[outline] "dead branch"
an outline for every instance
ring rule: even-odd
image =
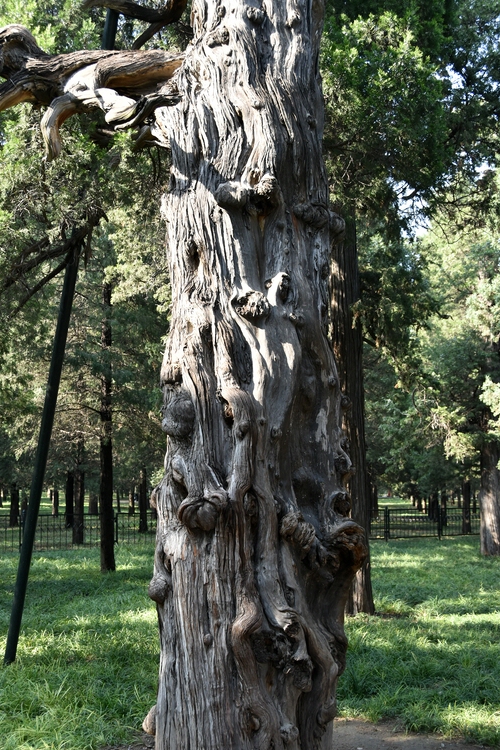
[[[0,112],[24,101],[49,106],[41,124],[48,160],[53,159],[59,155],[61,148],[59,127],[72,114],[98,109],[104,112],[106,123],[123,128],[141,126],[157,107],[174,105],[178,100],[169,84],[184,60],[183,54],[152,50],[107,51],[103,50],[80,51],[62,55],[49,55],[40,48],[29,31],[22,26],[12,25],[0,29],[0,76],[7,79],[0,87]],[[185,4],[184,0],[175,5],[175,12],[181,12]]]

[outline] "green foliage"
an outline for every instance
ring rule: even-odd
[[[412,368],[412,351],[419,329],[426,325],[426,321],[438,308],[437,296],[432,292],[427,265],[418,243],[387,241],[379,234],[360,235],[360,264],[361,298],[354,306],[354,318],[361,322],[365,340],[376,348],[383,348],[397,365],[400,376]]]
[[[112,137],[103,120],[95,122],[87,117],[73,118],[63,126],[63,153],[55,162],[45,162],[39,126],[41,114],[27,105],[0,114],[0,287],[3,291],[0,315],[0,400],[4,416],[0,441],[0,484],[14,480],[28,484],[37,437],[61,284],[60,275],[53,278],[66,254],[65,245],[75,229],[88,227],[89,217],[104,216],[93,233],[87,232],[85,257],[80,270],[46,479],[60,484],[66,471],[74,467],[79,441],[85,440],[87,479],[97,478],[99,462],[98,445],[101,375],[111,368],[113,372],[114,445],[117,458],[115,480],[122,489],[137,481],[141,465],[151,474],[161,466],[164,440],[160,429],[158,375],[163,337],[168,330],[169,290],[163,228],[159,216],[160,198],[168,170],[168,156],[155,149],[135,153],[129,133]],[[16,21],[31,28],[47,51],[69,51],[72,46],[100,47],[101,26],[98,19],[75,11],[75,2],[57,2],[51,7],[29,2],[22,10],[9,0],[0,24]],[[113,288],[111,320],[113,347],[108,353],[101,347],[102,285],[106,280]]]
[[[349,618],[346,627],[350,644],[347,669],[339,683],[339,708],[341,716],[362,716],[371,721],[397,718],[408,731],[437,732],[447,737],[463,737],[470,741],[493,746],[500,746],[500,651],[498,647],[500,630],[500,601],[497,583],[500,562],[496,559],[480,559],[475,540],[451,539],[446,541],[422,540],[372,543],[372,579],[376,597],[377,616]]]
[[[407,19],[399,17],[384,7],[379,10],[379,14],[350,19],[346,16],[331,16],[327,21],[323,47],[324,86],[327,98],[327,127],[325,145],[331,173],[334,199],[342,205],[346,203],[374,216],[381,216],[390,212],[394,222],[399,212],[398,202],[409,190],[423,192],[432,185],[443,171],[445,156],[443,150],[446,123],[442,104],[443,94],[442,82],[436,75],[436,68],[419,48]]]
[[[337,19],[344,16],[351,21],[361,18],[378,15],[383,11],[398,17],[407,24],[415,36],[418,45],[423,51],[426,56],[439,56],[451,30],[454,14],[454,0],[382,0],[358,0],[354,2],[343,0],[334,0],[328,3],[327,8],[332,8]]]

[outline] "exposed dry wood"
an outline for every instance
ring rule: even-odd
[[[49,159],[57,158],[61,150],[59,128],[67,118],[77,113],[97,109],[103,110],[107,123],[129,127],[141,126],[156,107],[175,103],[177,99],[171,80],[183,61],[184,56],[158,50],[142,51],[108,51],[102,50],[80,51],[63,55],[48,55],[40,49],[29,31],[16,24],[0,29],[0,75],[8,80],[0,86],[0,111],[24,102],[33,102],[49,106],[42,122],[42,131]]]

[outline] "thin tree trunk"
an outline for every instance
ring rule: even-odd
[[[77,448],[78,458],[78,462],[74,474],[74,505],[73,528],[73,544],[84,544],[84,514],[85,492],[85,475],[82,467],[84,450],[84,445],[83,440],[79,440]]]
[[[20,510],[19,503],[20,497],[19,490],[16,483],[11,484],[11,491],[10,495],[11,497],[9,515],[9,527],[13,528],[19,526],[19,522]]]
[[[500,555],[500,474],[497,467],[500,459],[500,445],[496,440],[484,441],[481,451],[481,486],[479,499],[480,503],[480,532],[481,554],[486,555]]]
[[[135,489],[134,487],[130,487],[128,497],[128,515],[134,515],[135,513]]]
[[[148,533],[148,519],[147,515],[149,504],[149,500],[147,490],[147,478],[146,469],[142,468],[140,473],[139,494],[139,533]]]
[[[56,517],[60,516],[59,515],[59,492],[57,488],[52,489],[52,515]]]
[[[106,360],[101,378],[101,398],[100,419],[101,423],[100,450],[100,564],[101,572],[115,571],[114,540],[113,489],[113,460],[112,437],[112,381],[111,364]],[[112,334],[110,318],[111,314],[111,298],[112,288],[110,283],[104,282],[102,292],[102,298],[104,314],[101,329],[101,347],[105,360],[109,357],[109,351],[112,344]]]
[[[471,485],[470,480],[466,479],[463,481],[462,492],[463,501],[462,510],[462,534],[470,534],[472,530],[471,525],[471,517],[470,513],[471,507]]]
[[[440,509],[441,513],[441,523],[443,527],[447,525],[447,492],[442,490],[441,495]]]
[[[65,494],[65,518],[66,528],[70,528],[73,526],[74,518],[74,472],[68,471],[66,475]]]
[[[352,306],[360,299],[360,285],[355,221],[350,217],[346,222],[344,240],[334,246],[332,276],[333,328],[333,344],[338,366],[340,384],[349,407],[344,414],[344,426],[351,459],[353,463],[353,473],[347,484],[350,493],[351,517],[366,529],[370,529],[371,497],[369,477],[366,462],[363,372],[362,332],[360,323],[353,320]],[[362,612],[374,614],[370,559],[368,555],[361,569],[357,572],[349,598],[346,613],[353,615]]]
[[[157,112],[159,127],[172,146],[172,182],[166,199],[172,291],[172,324],[162,369],[165,404],[163,425],[169,437],[164,478],[157,491],[158,525],[155,570],[149,593],[158,604],[161,650],[156,719],[156,750],[331,750],[337,679],[345,664],[344,608],[354,573],[367,553],[361,527],[349,518],[344,481],[351,469],[341,430],[341,392],[328,333],[328,276],[331,239],[338,231],[338,221],[328,208],[328,186],[321,156],[322,106],[318,62],[322,4],[298,5],[290,0],[266,3],[265,11],[240,0],[227,0],[224,5],[194,1],[192,8],[194,39],[176,81],[181,104]]]
[[[93,492],[89,492],[88,509],[88,514],[91,515],[95,515],[95,516],[99,515],[99,498],[97,494]]]

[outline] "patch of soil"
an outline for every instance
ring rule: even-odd
[[[356,719],[336,719],[334,725],[334,737],[333,750],[479,750],[485,746],[468,744],[461,740],[447,740],[437,735],[407,733],[399,726],[393,722],[383,722],[375,724]],[[107,746],[101,750],[152,750],[154,746],[154,737],[141,733],[131,740],[131,744]]]
[[[334,723],[334,750],[478,750],[484,746],[468,744],[461,740],[447,740],[436,734],[426,734],[408,733],[399,725],[393,722],[383,722],[374,724],[360,720],[346,719],[337,719]]]

